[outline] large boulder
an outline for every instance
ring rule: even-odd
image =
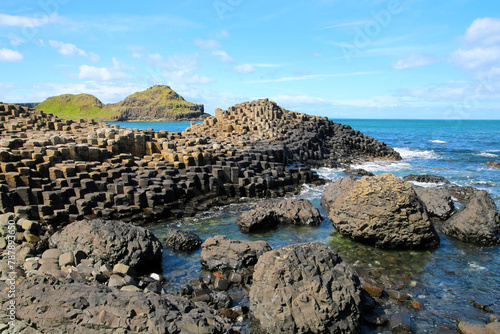
[[[165,237],[164,241],[167,247],[173,250],[178,251],[187,251],[185,252],[193,251],[199,248],[203,242],[203,241],[199,236],[192,232],[187,231],[175,230],[170,230]]]
[[[322,243],[313,242],[288,246],[277,250],[270,251],[261,256],[255,267],[252,286],[250,292],[250,309],[254,317],[260,322],[260,326],[268,333],[353,333],[357,331],[359,325],[360,293],[360,284],[357,276],[349,265],[345,263],[335,251]]]
[[[161,267],[162,255],[163,251],[161,243],[152,232],[142,227],[123,222],[96,219],[92,220],[84,220],[72,223],[53,235],[50,239],[50,243],[52,247],[56,247],[64,252],[71,252],[84,251],[88,256],[111,266],[120,263],[127,265],[139,272],[147,272]]]
[[[235,223],[245,232],[251,232],[266,229],[273,228],[280,224],[307,225],[319,225],[323,221],[319,211],[309,200],[303,199],[285,199],[287,200],[268,201],[259,203],[257,207],[243,213],[236,219]]]
[[[238,270],[250,267],[255,265],[259,257],[264,253],[272,249],[266,241],[252,241],[232,240],[222,235],[218,235],[207,239],[202,245],[202,249],[200,261],[205,268],[210,271],[215,271]]]
[[[331,207],[329,216],[335,228],[342,234],[348,236],[356,241],[374,245],[381,248],[394,249],[418,249],[435,248],[439,246],[439,238],[431,221],[424,205],[410,184],[391,174],[381,174],[374,177],[364,177],[353,185],[351,189],[339,198]]]
[[[454,212],[455,208],[454,204],[449,191],[445,188],[428,187],[424,187],[414,186],[414,190],[425,205],[430,216],[438,218],[441,220],[445,220]]]
[[[408,182],[411,181],[421,183],[425,183],[444,184],[450,184],[450,181],[445,178],[441,176],[431,175],[428,174],[418,175],[411,174],[404,177],[403,176],[403,180]]]
[[[70,284],[57,285],[57,281],[38,276],[21,280],[16,287],[16,323],[24,322],[30,325],[32,330],[21,331],[27,333],[78,333],[95,334],[106,333],[110,334],[119,333],[233,333],[232,325],[207,305],[200,303],[196,304],[184,298],[171,295],[161,295],[153,293],[119,291],[115,289],[102,286],[88,285],[79,282]],[[6,294],[2,294],[1,302],[8,302]],[[7,288],[6,282],[0,282],[0,288]]]
[[[328,185],[325,189],[322,194],[320,203],[323,208],[328,211],[331,205],[341,196],[347,191],[351,189],[354,183],[360,179],[353,176],[348,176],[335,181]]]
[[[500,243],[500,217],[493,199],[485,190],[476,192],[476,193],[469,202],[444,223],[443,230],[444,233],[463,241],[486,246],[491,245],[496,245]]]

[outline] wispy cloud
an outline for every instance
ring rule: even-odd
[[[215,49],[220,48],[220,44],[217,40],[209,39],[211,40],[195,39],[194,42],[195,45],[203,49]]]
[[[225,51],[221,50],[214,50],[212,53],[213,56],[219,57],[220,61],[224,62],[225,63],[230,63],[234,62],[233,58],[226,53]]]
[[[426,55],[419,54],[413,53],[410,57],[396,61],[397,62],[393,63],[393,68],[399,70],[404,70],[422,67],[436,63],[437,60],[433,57]]]
[[[23,55],[20,53],[16,51],[9,49],[2,48],[1,50],[0,48],[0,61],[15,62],[20,61],[23,59]]]
[[[238,65],[234,66],[234,70],[239,73],[244,74],[248,74],[257,71],[257,70],[253,65],[249,64],[240,64],[242,65]]]
[[[124,71],[126,70],[133,70],[133,68],[121,64],[116,58],[112,58],[113,66],[109,67],[98,67],[86,65],[79,66],[78,78],[81,79],[100,81],[108,81],[112,80],[129,78],[131,76]]]
[[[371,72],[360,72],[344,73],[322,74],[316,74],[300,76],[288,77],[284,77],[275,79],[271,79],[259,80],[244,82],[247,84],[268,83],[275,82],[284,82],[295,81],[315,79],[321,78],[340,77],[358,76],[376,74],[383,73],[379,71],[373,71]]]
[[[76,55],[85,57],[89,59],[94,62],[97,62],[101,59],[98,55],[93,52],[89,52],[89,53],[81,49],[80,49],[73,44],[61,42],[62,41],[57,41],[51,40],[50,42],[49,40],[49,45],[58,50],[58,52],[64,56],[76,56]]]
[[[0,14],[0,26],[9,26],[29,28],[38,27],[48,24],[56,22],[60,20],[60,16],[56,13],[40,17],[33,15],[32,17],[28,16],[17,16],[6,14]]]
[[[323,30],[330,29],[347,26],[352,26],[366,24],[371,22],[373,21],[368,20],[364,20],[362,21],[358,21],[342,23],[334,25],[324,27],[317,29],[319,30]]]

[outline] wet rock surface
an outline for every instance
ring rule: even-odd
[[[224,236],[219,235],[214,237],[209,238],[202,244],[201,263],[208,271],[235,271],[247,268],[252,267],[256,264],[259,257],[264,253],[272,249],[266,241],[254,241],[232,240]]]
[[[391,174],[382,174],[375,177],[364,177],[355,183],[350,190],[345,193],[330,207],[329,216],[335,228],[342,234],[347,236],[356,241],[374,245],[381,248],[418,249],[433,248],[439,247],[439,238],[435,230],[424,205],[416,194],[411,185]]]
[[[167,233],[164,239],[165,244],[169,248],[178,251],[193,251],[199,248],[203,242],[203,241],[199,236],[192,232],[186,231],[176,230],[172,230]]]
[[[258,321],[261,328],[268,333],[355,333],[359,327],[359,311],[361,300],[360,294],[359,281],[356,275],[349,265],[345,264],[335,251],[321,243],[308,243],[288,246],[281,249],[270,251],[261,256],[255,268],[254,281],[250,291],[250,309],[252,314]]]
[[[426,174],[422,175],[417,175],[411,174],[404,177],[403,176],[403,180],[408,182],[411,181],[423,183],[447,184],[450,184],[450,181],[445,178],[441,176],[431,175]]]
[[[118,263],[122,263],[130,266],[138,271],[152,271],[161,266],[161,262],[163,250],[160,242],[151,232],[143,228],[128,223],[96,219],[76,222],[69,225],[59,232],[55,233],[50,239],[50,243],[55,247],[64,252],[72,252],[76,254],[83,251],[87,256],[100,260],[105,264],[112,266]]]
[[[414,190],[425,205],[428,212],[431,217],[435,217],[441,220],[446,220],[454,212],[455,208],[452,198],[448,189],[446,188],[426,188],[422,187],[414,186]]]
[[[288,199],[284,200],[280,200],[261,202],[254,209],[244,212],[237,218],[235,222],[243,232],[251,232],[273,228],[280,224],[305,225],[311,225],[313,226],[321,224],[322,220],[320,212],[309,200],[303,199]]]
[[[483,190],[477,192],[464,207],[459,210],[450,218],[445,222],[442,229],[444,233],[463,241],[486,246],[496,245],[500,244],[500,217],[495,204],[490,194]]]

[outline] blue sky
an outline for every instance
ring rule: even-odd
[[[0,102],[41,102],[47,97],[67,93],[91,93],[105,103],[118,102],[130,94],[157,84],[167,84],[190,101],[204,104],[207,112],[212,113],[215,108],[226,108],[240,102],[267,97],[288,109],[337,118],[500,119],[500,3],[493,1],[453,0],[435,1],[416,0],[362,1],[318,0],[300,1],[220,0],[198,1],[159,1],[135,2],[56,0],[1,0],[0,9]]]

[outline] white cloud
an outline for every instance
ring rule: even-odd
[[[490,47],[476,47],[472,49],[460,49],[454,52],[451,56],[452,60],[458,65],[466,69],[472,70],[479,69],[492,64],[496,63],[500,61],[500,46],[492,46]]]
[[[401,106],[402,101],[401,98],[392,96],[374,96],[367,99],[336,100],[332,102],[335,105],[348,106],[352,107],[381,108],[391,108]]]
[[[436,62],[435,58],[425,55],[413,53],[409,58],[402,59],[397,61],[398,62],[393,63],[393,68],[399,70],[403,70],[416,68],[425,66],[433,64]]]
[[[487,17],[485,18],[479,18],[473,21],[470,27],[468,28],[464,37],[465,41],[472,45],[481,45],[485,46],[492,45],[496,44],[500,42],[500,18],[491,18]]]
[[[55,13],[50,15],[39,17],[33,15],[32,17],[28,16],[17,16],[5,14],[0,14],[0,26],[4,26],[29,27],[37,27],[56,22],[62,19]]]
[[[195,39],[194,42],[195,45],[201,48],[206,49],[215,49],[220,48],[220,43],[216,40],[209,40]]]
[[[289,77],[285,77],[274,79],[270,79],[250,81],[244,83],[251,84],[261,83],[280,82],[295,81],[313,79],[321,78],[338,77],[359,76],[364,75],[377,74],[382,72],[354,72],[350,73],[345,73],[323,74],[318,74],[308,75]]]
[[[215,81],[215,79],[207,76],[202,75],[197,72],[199,66],[197,60],[197,54],[189,55],[177,55],[166,58],[159,54],[149,54],[147,58],[149,66],[147,69],[143,79],[149,84],[153,83],[160,83],[167,84],[178,89],[185,91],[192,89],[192,85],[204,85],[209,84]]]
[[[4,61],[13,62],[20,61],[23,59],[23,55],[20,53],[16,51],[9,49],[2,48],[1,50],[0,48],[0,61]]]
[[[249,64],[241,64],[243,65],[238,65],[234,66],[234,70],[239,73],[244,74],[248,74],[257,71],[257,70],[253,65]]]
[[[233,58],[228,55],[225,51],[221,50],[214,50],[212,53],[212,55],[219,57],[220,61],[224,62],[225,63],[230,63],[234,62]]]
[[[219,38],[225,38],[229,37],[229,32],[226,30],[222,30],[216,34],[216,37]]]
[[[334,28],[347,26],[351,26],[365,24],[372,22],[373,21],[365,20],[364,21],[360,21],[348,22],[338,24],[324,27],[317,29],[320,30],[330,29]]]
[[[86,65],[81,65],[79,68],[78,78],[81,79],[101,81],[109,81],[111,80],[128,78],[131,76],[126,73],[122,70],[132,70],[133,68],[124,65],[120,63],[117,59],[113,58],[113,67],[98,67]]]
[[[115,103],[121,101],[127,96],[136,92],[144,90],[148,87],[131,83],[127,84],[125,83],[101,82],[87,81],[88,82],[76,83],[65,83],[61,84],[49,83],[41,83],[34,85],[31,90],[34,94],[30,96],[23,96],[23,101],[42,101],[49,97],[64,94],[77,94],[84,93],[91,94],[95,96],[104,103]]]
[[[96,54],[92,52],[87,53],[87,52],[81,49],[80,49],[73,44],[68,43],[64,43],[59,41],[50,40],[52,41],[49,41],[50,46],[51,46],[59,51],[58,52],[64,56],[76,56],[76,55],[85,57],[89,59],[94,62],[98,62],[101,58]]]
[[[25,43],[25,41],[16,37],[9,37],[9,41],[11,45],[16,46],[18,46]]]

